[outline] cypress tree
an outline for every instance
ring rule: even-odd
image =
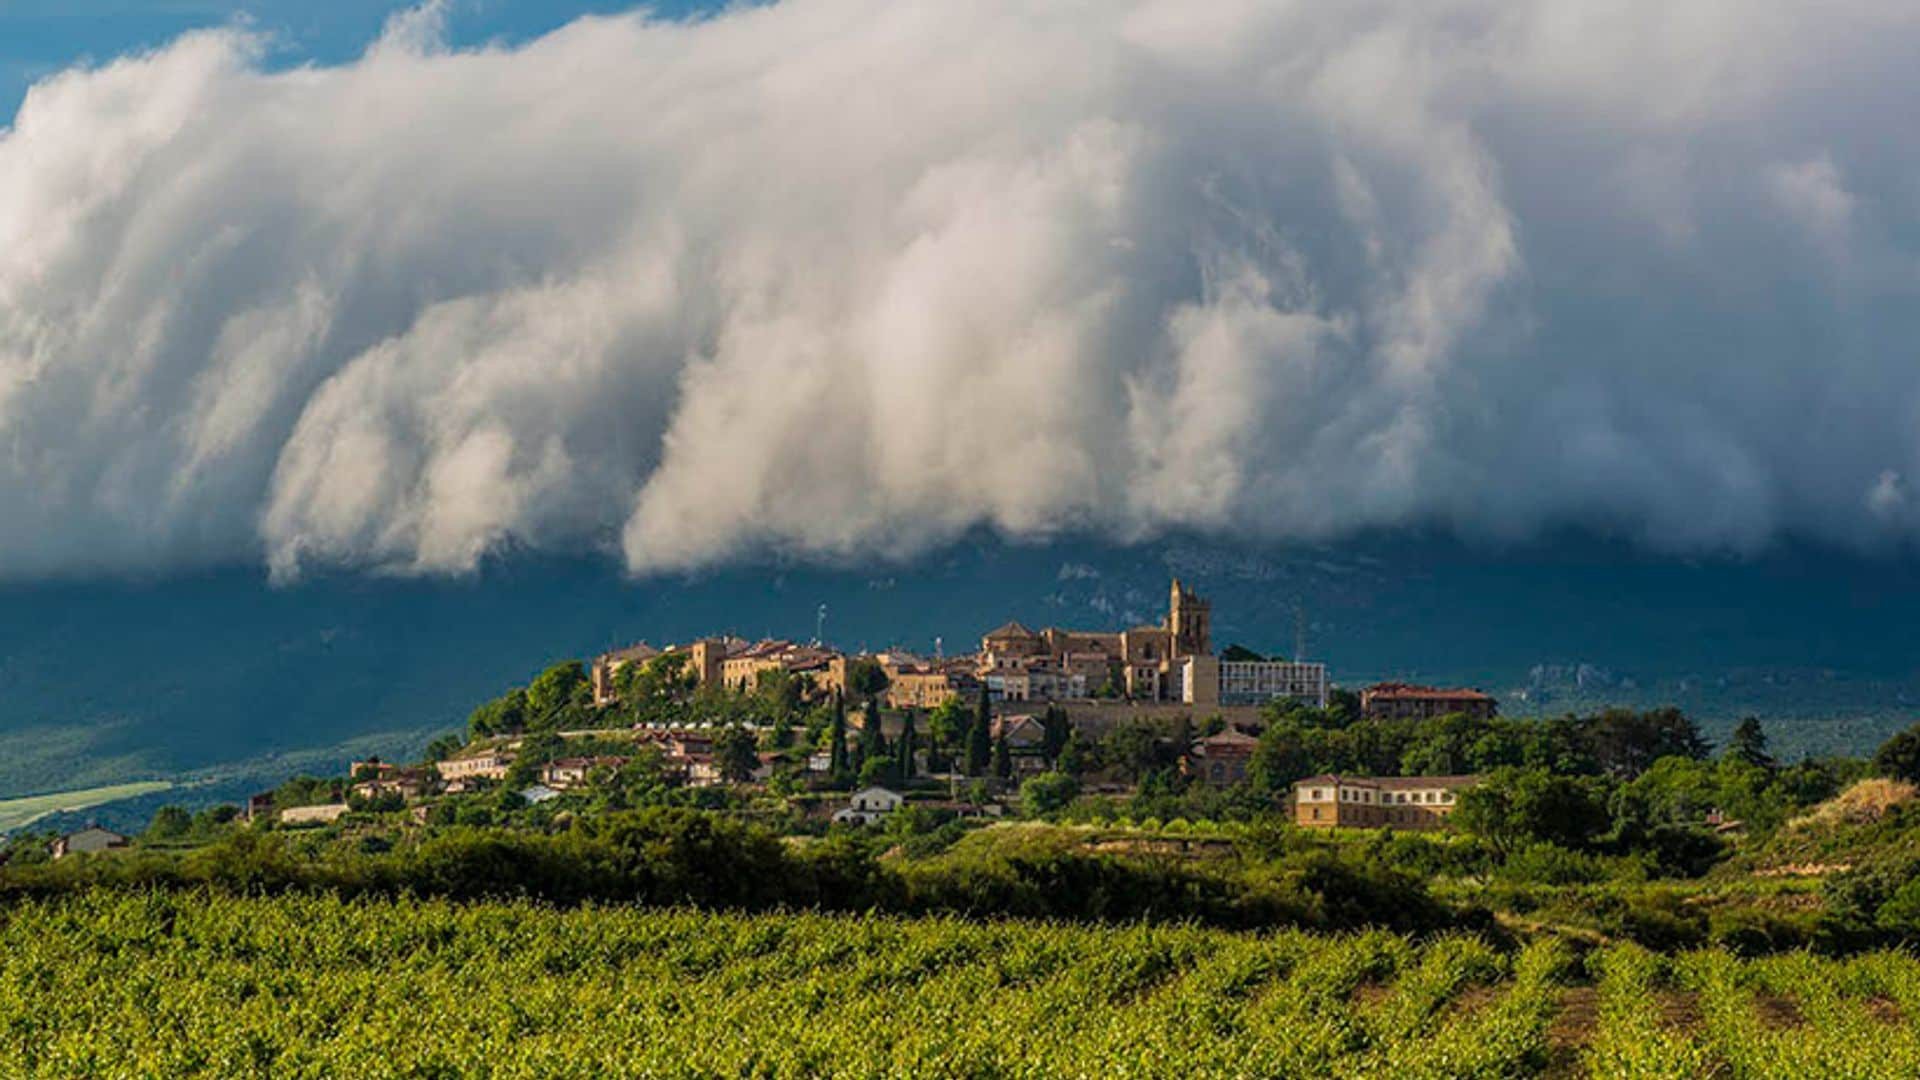
[[[993,769],[996,776],[1002,780],[1011,780],[1013,773],[1010,751],[1007,741],[1003,735],[993,741]]]
[[[862,760],[873,760],[886,755],[887,747],[879,708],[870,697],[863,714],[863,726],[859,742]]]
[[[836,691],[834,701],[834,710],[830,736],[830,772],[835,779],[840,779],[850,772],[846,745],[847,723],[844,696]]]
[[[991,721],[991,707],[987,692],[983,687],[979,697],[974,722],[969,728],[966,755],[966,774],[972,776],[984,775],[989,764],[992,750]]]
[[[915,774],[915,766],[914,757],[916,750],[915,709],[909,708],[904,715],[901,733],[896,742],[895,755],[899,763],[899,773],[902,779],[911,780]]]
[[[1042,755],[1049,765],[1056,763],[1072,731],[1071,723],[1064,709],[1050,703],[1042,717],[1043,736]]]
[[[1767,738],[1758,717],[1746,717],[1735,727],[1726,754],[1731,757],[1757,767],[1768,769],[1776,768],[1777,763],[1768,750]]]

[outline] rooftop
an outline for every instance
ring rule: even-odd
[[[1475,786],[1482,780],[1478,775],[1422,776],[1412,777],[1364,777],[1342,776],[1335,774],[1319,774],[1296,781],[1294,787],[1306,785],[1355,786],[1371,787],[1380,790],[1400,790],[1457,789]]]
[[[1369,696],[1391,699],[1414,698],[1471,701],[1490,700],[1490,695],[1478,690],[1458,688],[1443,688],[1403,683],[1380,683],[1365,689],[1364,693]]]

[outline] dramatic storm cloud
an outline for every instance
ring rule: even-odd
[[[0,144],[0,577],[167,568],[262,558],[283,574],[314,566],[462,572],[499,547],[617,550],[640,572],[764,553],[902,555],[983,524],[1023,537],[1071,527],[1133,538],[1175,525],[1301,538],[1413,523],[1503,538],[1566,524],[1624,531],[1666,550],[1750,548],[1786,533],[1873,548],[1920,538],[1920,97],[1920,8],[1908,1],[1218,0],[785,0],[685,25],[633,17],[583,20],[523,46],[449,52],[431,7],[399,19],[356,63],[270,72],[246,31],[208,33],[36,85]]]

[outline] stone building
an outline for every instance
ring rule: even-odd
[[[1374,684],[1361,692],[1361,706],[1363,715],[1371,719],[1426,719],[1444,715],[1463,714],[1483,719],[1492,718],[1497,712],[1497,702],[1493,697],[1475,689],[1439,688],[1395,682]]]
[[[664,655],[683,654],[687,657],[685,670],[692,675],[697,685],[705,685],[722,680],[725,660],[751,650],[754,646],[738,638],[723,637],[696,640],[684,646],[669,646],[664,649],[654,648],[644,642],[597,656],[589,668],[595,706],[604,707],[616,704],[619,698],[616,675],[629,664],[643,664]]]
[[[96,853],[103,851],[129,847],[131,843],[129,837],[93,824],[85,828],[58,838],[53,841],[50,848],[51,859],[58,860],[70,854]]]
[[[503,748],[485,748],[436,762],[435,767],[451,790],[463,790],[473,782],[481,780],[496,782],[504,780],[516,756],[514,752]]]
[[[1230,728],[1217,734],[1197,740],[1190,751],[1186,764],[1191,775],[1212,786],[1225,787],[1244,782],[1247,778],[1250,763],[1259,739]]]
[[[1142,626],[1115,632],[1065,630],[1052,627],[1037,631],[1012,621],[982,636],[980,676],[991,688],[997,679],[1010,700],[1034,700],[1084,695],[1100,691],[1117,674],[1120,690],[1130,697],[1150,700],[1179,699],[1167,693],[1184,658],[1211,655],[1211,604],[1188,590],[1176,579],[1172,584],[1167,618],[1158,626]],[[1048,689],[1036,693],[1035,679]]]
[[[1160,624],[1107,633],[1048,628],[1036,631],[1016,621],[1007,623],[983,636],[978,673],[999,701],[1067,700],[1098,694],[1109,687],[1136,701],[1177,702],[1201,707],[1255,705],[1278,699],[1292,699],[1321,708],[1327,703],[1326,665],[1291,661],[1222,661],[1212,653],[1211,604],[1175,579],[1171,586],[1167,616]]]
[[[1442,828],[1457,805],[1457,792],[1479,784],[1480,777],[1472,775],[1362,778],[1325,774],[1300,780],[1294,784],[1296,824],[1310,828],[1379,828],[1421,830]]]
[[[719,660],[722,685],[737,691],[752,691],[763,673],[779,671],[809,680],[816,695],[845,691],[847,684],[847,658],[840,653],[813,645],[804,645],[786,640],[766,640],[726,654]]]
[[[614,679],[618,672],[630,664],[642,664],[661,654],[661,650],[642,642],[603,654],[595,659],[590,666],[589,673],[595,706],[606,706],[617,700],[618,695],[614,685]]]

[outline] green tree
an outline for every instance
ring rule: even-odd
[[[428,743],[424,751],[424,759],[428,762],[434,762],[448,758],[462,747],[464,740],[456,734],[447,734],[434,739]]]
[[[628,664],[619,669],[615,676],[616,690],[629,715],[638,722],[658,722],[676,720],[698,685],[698,674],[692,671],[690,654],[681,649],[656,656],[642,664]]]
[[[529,728],[556,729],[568,726],[591,702],[591,686],[582,663],[576,659],[554,664],[541,673],[526,690],[526,702],[529,713]]]
[[[1023,814],[1028,817],[1041,817],[1067,806],[1078,793],[1078,785],[1072,776],[1059,772],[1046,772],[1030,778],[1020,787],[1020,801]]]
[[[1006,738],[1002,736],[993,740],[992,755],[992,764],[994,775],[1001,780],[1010,780],[1013,774],[1013,769],[1009,747]]]
[[[1487,775],[1479,785],[1460,791],[1454,821],[1459,827],[1486,840],[1505,854],[1533,842],[1548,842],[1575,849],[1587,846],[1609,826],[1611,819],[1597,787],[1585,778],[1555,776],[1542,770],[1504,768]]]
[[[912,780],[916,771],[915,761],[918,740],[916,728],[917,709],[908,708],[902,719],[902,729],[893,749],[893,755],[899,763],[899,777],[904,780]]]
[[[992,717],[991,706],[987,692],[983,687],[979,697],[973,722],[968,731],[965,763],[967,776],[983,776],[990,763],[992,751],[991,721]]]
[[[1672,756],[1700,759],[1707,756],[1709,747],[1696,726],[1678,709],[1670,707],[1643,712],[1611,708],[1583,722],[1583,732],[1599,768],[1613,775],[1630,777],[1638,775],[1660,758]]]
[[[1077,731],[1071,731],[1063,744],[1055,763],[1055,770],[1070,777],[1076,777],[1085,773],[1089,766],[1087,747]]]
[[[175,841],[185,838],[192,829],[193,821],[191,813],[184,808],[176,805],[169,804],[162,806],[156,810],[145,832],[145,839],[161,842]]]
[[[863,785],[889,784],[896,782],[898,774],[897,762],[891,757],[883,754],[867,758],[863,763],[859,771],[858,782]]]
[[[566,742],[554,731],[537,731],[525,737],[512,764],[508,768],[502,785],[514,792],[538,782],[544,765],[567,754]]]
[[[882,666],[872,658],[859,658],[848,663],[846,675],[846,680],[849,691],[860,696],[870,710],[875,710],[877,701],[890,685],[890,680]]]
[[[1877,751],[1872,762],[1874,772],[1878,775],[1906,781],[1920,783],[1920,722],[1887,740]]]
[[[860,754],[863,761],[885,756],[888,751],[888,745],[884,735],[884,724],[880,710],[869,700],[863,715],[859,744]]]
[[[834,783],[843,784],[852,775],[847,750],[847,722],[844,695],[836,693],[834,698],[832,722],[829,733],[830,775]]]
[[[1353,690],[1337,687],[1329,690],[1327,712],[1334,721],[1334,726],[1341,726],[1359,720],[1363,715],[1360,694]]]
[[[803,707],[811,682],[804,676],[798,676],[782,667],[764,670],[758,673],[753,694],[756,706],[768,721],[779,727],[786,727]]]
[[[1286,792],[1294,782],[1315,773],[1317,762],[1308,745],[1308,735],[1296,716],[1287,716],[1269,725],[1260,736],[1249,763],[1249,783],[1257,790],[1270,793]]]
[[[1725,752],[1727,757],[1764,769],[1771,770],[1777,767],[1777,763],[1768,750],[1768,742],[1760,720],[1750,716],[1741,720],[1734,729]]]
[[[483,738],[495,735],[519,733],[527,728],[529,711],[526,690],[515,688],[498,698],[478,706],[469,717],[469,733],[474,738]]]
[[[759,764],[756,740],[752,732],[738,725],[730,725],[715,736],[713,743],[714,762],[721,778],[727,782],[742,783],[750,781]]]
[[[1043,713],[1040,720],[1043,731],[1041,750],[1043,758],[1051,765],[1058,762],[1061,752],[1073,730],[1071,720],[1063,708],[1055,704],[1049,704]]]
[[[1117,766],[1125,770],[1130,777],[1137,781],[1163,763],[1159,742],[1152,724],[1137,720],[1116,724],[1103,741],[1103,758],[1109,766]]]
[[[1920,939],[1920,877],[1903,883],[1877,910],[1875,921],[1882,930],[1909,940]]]
[[[951,771],[953,753],[965,741],[971,725],[971,715],[963,701],[956,695],[945,701],[929,715],[927,727],[928,749],[928,767],[930,771],[939,772]]]

